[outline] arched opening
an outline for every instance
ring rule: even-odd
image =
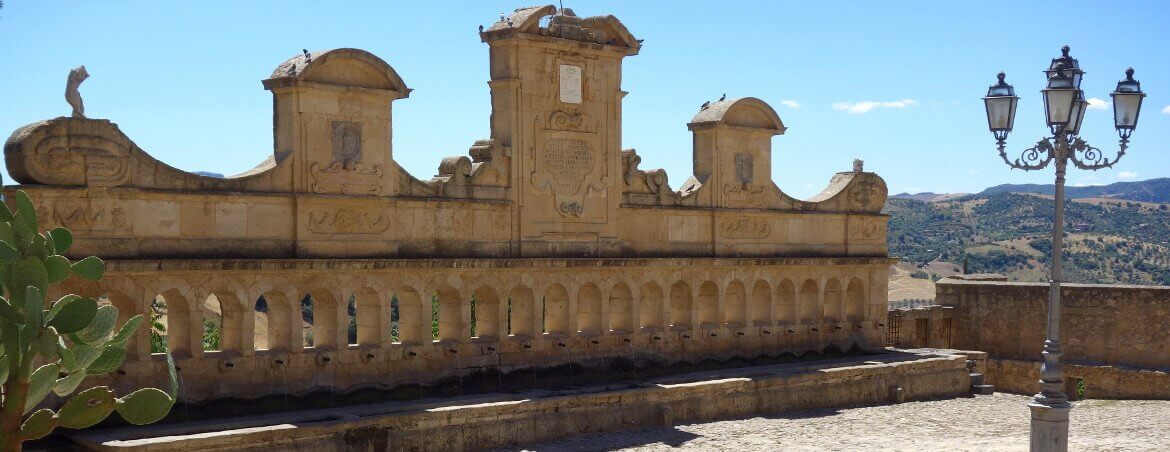
[[[836,322],[842,320],[842,289],[838,280],[834,278],[829,280],[825,287],[825,292],[822,304],[822,317],[827,321]]]
[[[661,329],[663,326],[663,292],[660,286],[653,282],[648,282],[642,286],[639,304],[639,316],[641,328],[654,328]]]
[[[537,329],[536,319],[538,319],[535,310],[535,299],[532,290],[525,286],[517,286],[511,290],[509,295],[510,301],[510,313],[509,320],[510,328],[509,335],[533,337]]]
[[[719,290],[717,285],[711,281],[706,281],[701,284],[699,288],[697,312],[699,325],[714,326],[719,324],[721,320],[721,315],[718,304]]]
[[[270,343],[271,327],[270,314],[267,299],[263,294],[257,298],[254,304],[253,314],[254,318],[254,325],[253,348],[258,351],[268,350],[271,348]]]
[[[628,285],[618,282],[612,289],[610,293],[609,304],[609,310],[608,329],[612,331],[625,332],[632,332],[634,327],[633,316],[633,297],[632,292]]]
[[[847,288],[846,293],[845,314],[847,319],[851,321],[859,321],[864,319],[865,295],[863,282],[858,278],[852,278]]]
[[[173,328],[168,327],[168,322],[174,322],[174,315],[168,315],[166,300],[162,295],[156,295],[150,305],[148,322],[150,330],[150,352],[153,354],[160,354],[168,352],[169,346],[169,338],[172,333]]]
[[[747,320],[746,289],[743,283],[738,280],[734,280],[729,283],[726,291],[724,313],[724,322],[728,324],[744,326]]]
[[[579,289],[578,296],[577,311],[578,331],[598,333],[602,331],[602,318],[603,314],[600,289],[594,283],[586,283]]]
[[[496,292],[493,288],[486,286],[480,286],[473,294],[474,305],[473,306],[473,331],[472,333],[474,337],[482,337],[499,338],[501,329],[500,320],[500,311],[499,298]]]
[[[766,281],[758,280],[753,286],[751,297],[750,320],[752,325],[770,325],[772,317],[771,308],[771,290],[769,285]]]
[[[819,321],[820,311],[818,296],[819,287],[816,280],[808,279],[801,286],[799,297],[801,315],[800,319],[802,323],[815,323]]]
[[[560,283],[554,283],[547,288],[545,295],[545,332],[566,334],[573,328],[570,324],[569,297],[566,289]]]
[[[689,328],[692,324],[692,295],[690,287],[686,282],[678,281],[671,286],[670,293],[670,327]]]
[[[396,294],[391,297],[390,318],[390,329],[391,341],[397,343],[402,341],[401,336],[401,316],[400,303]]]
[[[220,351],[222,344],[222,320],[223,320],[221,303],[216,295],[212,294],[201,301],[198,308],[197,317],[201,319],[201,348],[205,351]]]
[[[777,319],[780,324],[789,324],[795,322],[797,317],[796,308],[797,306],[794,282],[784,278],[779,285],[777,296]]]

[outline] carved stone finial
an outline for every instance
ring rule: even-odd
[[[1070,47],[1068,45],[1064,45],[1061,49],[1062,54],[1062,58],[1069,58]]]
[[[85,118],[84,111],[84,105],[78,89],[81,83],[88,78],[89,75],[84,65],[71,70],[67,79],[67,85],[65,95],[66,100],[72,108],[72,117]]]
[[[863,172],[863,168],[864,164],[863,160],[859,159],[854,159],[853,164],[853,171],[856,172]]]

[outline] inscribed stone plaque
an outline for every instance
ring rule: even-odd
[[[734,155],[735,171],[737,179],[741,184],[747,184],[751,182],[753,178],[753,160],[751,154],[743,153],[738,153]]]
[[[546,142],[543,154],[543,162],[551,175],[553,183],[561,194],[575,194],[580,188],[585,176],[593,168],[593,154],[588,142],[583,140],[564,138],[550,138]]]
[[[559,67],[560,76],[559,78],[560,82],[559,97],[561,102],[578,104],[582,102],[582,68],[578,66],[561,64]]]
[[[345,166],[361,160],[361,123],[342,121],[332,121],[332,140],[333,162],[340,162]]]

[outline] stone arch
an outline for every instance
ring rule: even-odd
[[[643,285],[640,292],[639,306],[638,310],[640,323],[640,328],[662,328],[664,323],[663,320],[663,292],[660,286],[656,282],[650,281]]]
[[[864,284],[860,278],[853,277],[850,281],[846,289],[845,300],[845,317],[851,321],[859,321],[864,319],[864,313],[866,302]]]
[[[504,330],[501,326],[506,327],[506,322],[502,324],[501,309],[499,297],[495,289],[489,286],[481,286],[472,293],[475,300],[475,330],[473,336],[477,337],[494,338],[498,339]]]
[[[397,290],[395,294],[398,300],[399,308],[399,336],[400,342],[420,345],[431,343],[433,339],[431,329],[431,306],[429,293],[424,299],[424,292],[413,286],[407,285],[402,285]]]
[[[312,348],[319,350],[336,350],[341,348],[347,343],[346,326],[347,317],[345,307],[335,295],[329,291],[322,288],[314,287],[307,290],[307,296],[311,299],[313,319],[310,329],[313,339]]]
[[[598,333],[602,331],[603,323],[602,295],[600,290],[595,283],[587,282],[578,289],[577,301],[577,330],[583,332]]]
[[[822,299],[822,318],[826,320],[835,322],[842,320],[842,306],[843,304],[841,283],[835,278],[830,278],[827,282],[824,289],[824,295]]]
[[[177,357],[199,357],[203,356],[202,341],[202,320],[197,310],[188,297],[179,289],[167,289],[155,296],[157,302],[163,306],[163,313],[166,318],[166,335],[168,352]]]
[[[796,291],[794,283],[788,279],[783,279],[778,286],[776,308],[776,319],[781,324],[790,324],[796,322],[797,318],[797,312]]]
[[[818,322],[820,318],[819,293],[819,287],[816,281],[812,279],[807,279],[802,283],[799,294],[800,316],[801,323],[814,323]]]
[[[390,312],[390,300],[382,296],[383,292],[371,287],[361,287],[353,293],[355,308],[355,320],[357,328],[357,344],[365,346],[383,345],[391,343]]]
[[[237,280],[221,280],[199,297],[206,305],[208,309],[200,309],[206,314],[213,313],[213,304],[218,304],[219,314],[219,332],[220,350],[230,355],[237,355],[250,356],[255,355],[255,342],[254,337],[256,324],[255,303],[246,303],[247,296]]]
[[[770,325],[772,319],[771,306],[772,302],[771,289],[768,283],[763,280],[757,280],[753,286],[750,297],[750,321],[752,325]]]
[[[607,328],[611,331],[628,332],[633,332],[635,323],[634,318],[635,312],[633,308],[633,295],[629,285],[624,282],[618,282],[611,288],[609,296],[609,315]]]
[[[258,297],[263,297],[267,308],[267,334],[265,346],[268,350],[275,351],[297,352],[303,349],[304,337],[304,328],[300,305],[295,306],[285,293],[277,290],[268,290],[261,293]]]
[[[545,332],[567,334],[573,327],[570,323],[569,297],[568,292],[564,286],[559,283],[553,283],[546,288],[544,298],[544,302]]]
[[[522,285],[515,285],[509,293],[510,307],[509,323],[510,327],[509,335],[518,336],[534,337],[539,328],[537,310],[534,293],[528,286]]]
[[[724,322],[728,324],[744,326],[747,320],[747,297],[746,288],[741,280],[732,280],[728,285],[725,293],[724,314]]]
[[[691,327],[693,323],[693,298],[691,288],[685,281],[677,281],[670,287],[670,327]]]
[[[443,285],[435,293],[437,300],[438,332],[434,339],[441,340],[452,340],[461,341],[470,337],[469,325],[464,316],[464,305],[468,306],[467,312],[469,316],[469,303],[465,303],[465,299],[459,290],[449,286]]]
[[[718,325],[721,320],[721,316],[719,304],[719,288],[717,284],[709,280],[704,282],[699,286],[697,302],[697,319],[700,325],[713,326]]]

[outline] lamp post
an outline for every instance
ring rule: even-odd
[[[1030,447],[1032,451],[1066,451],[1068,444],[1068,424],[1070,405],[1064,390],[1063,374],[1059,360],[1062,351],[1059,330],[1065,195],[1064,197],[1066,166],[1070,160],[1079,169],[1094,170],[1112,167],[1125,154],[1129,139],[1136,125],[1144,93],[1140,89],[1140,83],[1134,79],[1132,67],[1125,71],[1126,78],[1118,82],[1112,94],[1115,126],[1120,136],[1118,153],[1112,160],[1104,157],[1100,150],[1086,143],[1079,135],[1082,121],[1088,105],[1080,86],[1083,73],[1076,59],[1069,57],[1069,46],[1063,46],[1061,57],[1053,59],[1047,71],[1047,87],[1042,90],[1046,120],[1052,136],[1043,138],[1034,146],[1023,151],[1013,163],[1005,152],[1006,138],[1013,127],[1018,100],[1013,87],[1004,81],[1004,73],[999,73],[997,83],[989,87],[985,102],[989,128],[996,139],[1000,156],[1009,167],[1026,171],[1043,169],[1051,163],[1055,163],[1055,212],[1052,232],[1051,273],[1047,317],[1047,335],[1042,352],[1044,361],[1041,368],[1040,390],[1029,404],[1031,412],[1031,434]]]

